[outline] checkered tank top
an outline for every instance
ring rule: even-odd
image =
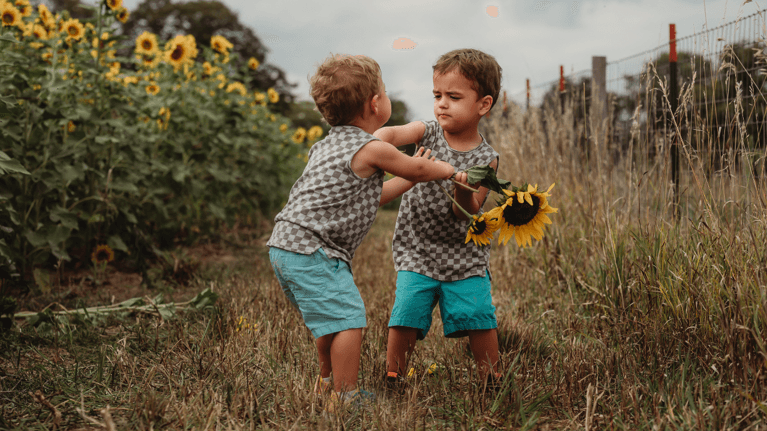
[[[452,203],[436,184],[440,184],[452,194],[455,186],[449,179],[428,182],[419,183],[403,195],[396,224],[392,246],[394,263],[397,271],[412,271],[442,281],[457,281],[473,276],[484,276],[489,265],[490,247],[477,247],[473,242],[465,243],[466,232],[469,221],[459,219],[452,211]],[[463,152],[455,150],[449,146],[437,121],[424,122],[426,129],[420,145],[432,150],[431,155],[454,166],[457,172],[477,165],[487,165],[500,156],[483,137],[482,143],[471,151]]]
[[[326,138],[314,144],[309,153],[308,163],[301,176],[291,188],[287,204],[275,218],[276,223],[267,245],[302,254],[310,254],[322,247],[329,257],[341,259],[350,264],[356,250],[372,226],[380,202],[384,173],[380,171],[367,178],[360,178],[351,169],[351,159],[366,143],[378,139],[355,126],[337,126],[332,128]]]

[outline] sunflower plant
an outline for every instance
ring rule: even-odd
[[[485,246],[490,244],[494,236],[495,232],[499,232],[498,243],[504,245],[513,237],[521,248],[532,244],[531,237],[538,241],[544,237],[545,224],[553,224],[547,214],[556,213],[558,209],[550,206],[548,202],[554,183],[545,191],[539,190],[537,185],[524,184],[519,187],[512,185],[509,181],[497,178],[494,168],[487,166],[475,166],[467,170],[469,184],[480,184],[499,196],[494,208],[484,213],[474,215],[470,214],[455,201],[447,191],[443,190],[462,212],[471,220],[467,228],[466,243],[472,241],[478,246]]]

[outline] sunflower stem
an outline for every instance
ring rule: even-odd
[[[451,195],[442,185],[437,183],[438,186],[446,195],[459,209],[469,220],[473,220],[474,216],[466,211]]]
[[[464,188],[475,193],[479,193],[481,191],[480,190],[473,188],[463,183],[457,181],[453,178],[451,178],[451,181],[456,184],[459,185]]]

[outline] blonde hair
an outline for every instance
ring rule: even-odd
[[[501,84],[502,70],[494,57],[481,51],[473,49],[457,49],[442,55],[433,66],[433,72],[437,74],[443,74],[451,71],[455,69],[471,82],[473,89],[478,93],[479,99],[488,95],[492,96],[493,101],[491,107],[495,105],[499,98]]]
[[[381,91],[381,69],[377,62],[371,58],[360,55],[355,56],[347,55],[331,55],[318,66],[314,75],[310,78],[311,94],[319,111],[327,122],[332,126],[349,124],[360,115],[364,113],[364,104]]]

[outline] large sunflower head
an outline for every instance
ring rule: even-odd
[[[211,37],[211,48],[220,53],[224,54],[228,54],[229,50],[234,46],[226,38],[220,35],[216,35]]]
[[[67,35],[67,40],[80,40],[85,33],[84,27],[80,21],[74,18],[64,21],[62,28]]]
[[[308,140],[313,141],[317,139],[322,136],[323,132],[323,130],[320,126],[316,125],[314,125],[308,130],[307,135]]]
[[[554,213],[559,210],[548,205],[547,198],[554,185],[553,183],[546,192],[539,192],[536,186],[527,185],[513,191],[503,190],[506,198],[497,208],[499,214],[500,228],[499,243],[504,244],[513,236],[520,247],[532,244],[531,236],[537,240],[542,239],[545,225],[552,223],[546,214]]]
[[[28,0],[16,0],[15,3],[16,6],[23,17],[27,17],[31,15],[32,13],[32,8]]]
[[[186,63],[191,62],[196,58],[197,54],[196,42],[193,36],[189,35],[178,35],[166,44],[165,51],[165,60],[173,66],[175,70],[177,70]]]
[[[48,29],[52,29],[55,25],[55,18],[45,4],[40,4],[38,7],[38,14],[41,21]]]
[[[484,213],[478,216],[474,215],[472,221],[467,230],[467,234],[465,242],[473,241],[476,246],[482,246],[489,245],[494,233],[500,226],[500,207],[497,207],[492,210]]]
[[[114,260],[114,251],[109,246],[105,244],[101,244],[96,247],[92,253],[91,259],[94,264],[108,263]]]
[[[138,54],[142,54],[153,55],[157,53],[158,47],[157,38],[155,34],[145,31],[137,37],[136,41],[136,45],[135,52]]]
[[[303,142],[306,137],[307,131],[302,127],[298,127],[294,133],[291,138],[294,143],[299,144],[303,143]]]
[[[22,21],[22,15],[20,11],[10,3],[3,3],[0,7],[0,20],[3,26],[18,26]]]

